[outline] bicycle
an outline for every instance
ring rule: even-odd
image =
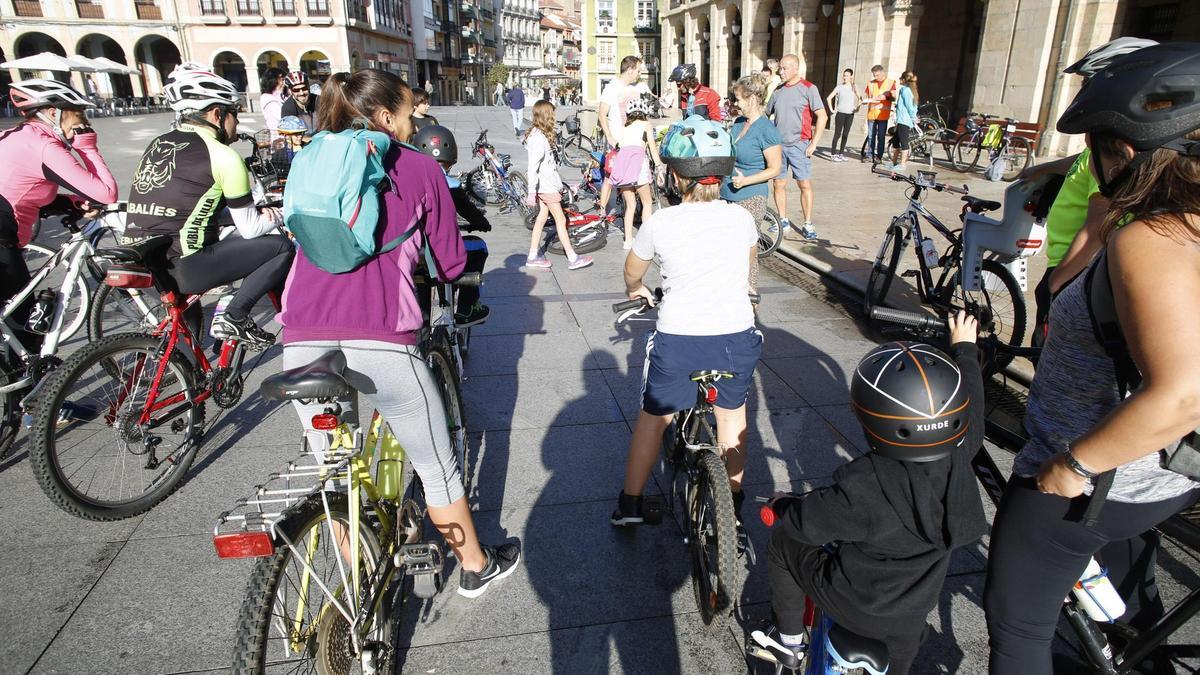
[[[296,662],[299,669],[315,667],[317,672],[348,672],[356,661],[363,673],[389,673],[394,603],[404,595],[396,574],[412,578],[414,596],[431,598],[441,590],[444,554],[438,544],[423,538],[424,509],[419,501],[420,484],[401,447],[376,410],[372,415],[365,438],[353,419],[347,419],[337,400],[355,395],[343,377],[345,357],[336,351],[304,366],[277,374],[264,381],[259,392],[267,400],[316,402],[327,407],[311,419],[313,428],[331,433],[329,452],[312,451],[305,443],[302,455],[219,518],[214,530],[214,545],[220,558],[260,558],[253,569],[239,616],[233,660],[234,673],[260,673],[268,663]],[[421,292],[427,320],[420,344],[442,392],[451,437],[468,492],[470,484],[465,455],[465,417],[457,384],[463,373],[455,346],[463,331],[453,324],[454,288],[481,282],[475,272],[438,286],[437,298]],[[424,289],[434,291],[428,276],[420,272],[415,277]]]
[[[511,155],[495,153],[494,147],[487,140],[488,130],[484,129],[473,144],[473,153],[482,159],[481,165],[469,171],[462,180],[476,194],[482,196],[485,202],[492,205],[504,204],[506,209],[514,209],[526,217],[532,209],[526,202],[529,190],[526,177],[522,172],[511,168],[512,164]]]
[[[692,408],[675,414],[663,437],[663,450],[666,460],[676,473],[682,470],[687,479],[681,501],[686,515],[685,538],[692,560],[692,586],[704,625],[716,628],[723,626],[739,589],[737,524],[729,478],[719,444],[713,407],[718,397],[719,380],[735,377],[733,373],[715,370],[699,370],[689,375],[697,387],[696,403]],[[613,310],[619,314],[617,322],[622,323],[650,308],[645,298],[613,304]],[[660,500],[646,498],[643,503],[645,522],[652,524],[660,523],[663,506]],[[676,500],[676,481],[672,480],[671,504]],[[746,547],[747,555],[753,556],[753,547]],[[661,299],[661,288],[654,293]]]
[[[49,499],[67,513],[89,520],[118,520],[144,513],[170,495],[178,486],[193,461],[203,437],[206,401],[212,399],[221,409],[233,408],[243,394],[245,346],[236,340],[223,340],[216,363],[212,363],[184,319],[184,312],[202,296],[179,294],[169,276],[166,255],[173,238],[160,235],[132,245],[98,251],[96,256],[109,262],[104,284],[118,288],[158,289],[167,315],[151,332],[111,334],[81,348],[48,376],[39,389],[32,430],[30,462],[36,479]]]
[[[602,214],[597,212],[598,206],[593,203],[590,208],[583,210],[576,208],[575,204],[582,200],[580,193],[588,189],[584,184],[568,183],[563,186],[561,205],[565,214],[568,234],[573,250],[579,254],[591,253],[606,247],[609,228],[617,227],[617,222],[621,215],[617,213]],[[560,255],[565,255],[565,249],[557,234],[552,217],[548,217],[541,249]],[[527,229],[533,229],[537,214],[533,213],[525,218]]]
[[[955,141],[952,151],[951,161],[954,169],[963,172],[974,170],[978,164],[983,150],[986,149],[989,163],[998,160],[1003,161],[1002,172],[1003,180],[1012,181],[1032,162],[1032,150],[1028,140],[1015,134],[1018,120],[1011,118],[1003,118],[1002,123],[996,122],[985,124],[984,116],[974,113],[969,113],[964,124],[965,130]]]
[[[976,198],[969,195],[966,189],[935,182],[936,173],[919,171],[916,177],[873,168],[873,173],[911,186],[906,194],[908,203],[904,211],[893,218],[886,231],[878,253],[873,262],[865,289],[864,308],[869,315],[873,307],[887,305],[888,292],[895,278],[904,249],[913,243],[918,268],[904,272],[899,276],[916,278],[916,293],[922,304],[929,306],[944,317],[964,308],[979,319],[981,336],[994,335],[1002,343],[1016,347],[1023,341],[1026,321],[1026,306],[1023,293],[1012,273],[997,260],[983,259],[980,246],[966,246],[964,234],[979,223],[983,226],[996,223],[978,214],[1001,208],[1001,203]],[[930,190],[960,194],[965,203],[961,216],[964,228],[953,232],[925,208],[922,202]],[[946,251],[939,255],[935,243],[922,232],[922,219],[950,241]],[[941,271],[935,282],[932,269],[939,267]]]
[[[578,111],[558,123],[558,131],[556,135],[558,156],[562,158],[565,164],[574,168],[583,169],[587,167],[592,160],[591,153],[595,150],[591,139],[583,135]]]

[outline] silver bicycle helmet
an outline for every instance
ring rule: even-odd
[[[649,102],[640,97],[628,101],[625,108],[626,117],[635,113],[640,113],[648,118],[652,116],[652,109]]]
[[[1108,66],[1116,58],[1137,50],[1157,45],[1157,41],[1131,37],[1119,37],[1091,50],[1080,60],[1064,69],[1064,73],[1081,75],[1085,77],[1091,77]]]
[[[238,105],[240,97],[234,85],[229,81],[192,62],[188,62],[177,67],[170,75],[163,91],[169,105],[176,113],[181,113],[204,110],[213,105],[218,105],[230,107]]]
[[[41,79],[30,79],[11,83],[9,96],[14,106],[22,113],[28,113],[42,108],[51,107],[63,109],[84,109],[92,107],[93,103],[67,84],[55,80]]]

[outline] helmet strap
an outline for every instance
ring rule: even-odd
[[[1124,168],[1120,170],[1111,180],[1107,178],[1099,152],[1093,151],[1090,156],[1096,176],[1100,194],[1111,200],[1116,193],[1129,179],[1137,168],[1153,155],[1154,150],[1139,151]]]
[[[205,118],[201,113],[197,112],[181,115],[181,121],[196,126],[203,126],[212,129],[215,133],[217,139],[220,143],[228,145],[229,140],[224,129],[224,122],[227,112],[221,107],[217,107],[219,124],[214,124]]]
[[[35,116],[40,120],[49,126],[56,136],[60,138],[65,144],[70,145],[71,141],[67,138],[61,124],[63,112],[61,108],[48,108],[57,112],[57,117],[52,117],[46,113],[47,108],[43,108],[35,111]]]

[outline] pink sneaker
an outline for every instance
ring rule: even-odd
[[[589,266],[593,264],[593,258],[589,255],[579,255],[574,261],[569,263],[568,270],[574,270],[581,269]]]
[[[551,263],[545,256],[539,256],[537,257],[528,257],[526,263],[526,267],[544,269],[548,269],[552,267]]]

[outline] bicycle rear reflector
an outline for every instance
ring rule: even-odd
[[[715,404],[717,400],[718,396],[718,391],[716,387],[711,385],[705,388],[705,399],[708,404]]]
[[[273,554],[275,549],[270,533],[263,531],[255,531],[214,535],[214,545],[219,558],[228,559],[265,557]]]
[[[148,288],[153,286],[154,282],[153,275],[148,269],[138,266],[118,265],[114,264],[107,270],[104,282],[107,286],[118,288]]]
[[[325,431],[331,431],[335,429],[339,426],[338,416],[331,413],[325,413],[312,416],[312,420],[313,429]]]

